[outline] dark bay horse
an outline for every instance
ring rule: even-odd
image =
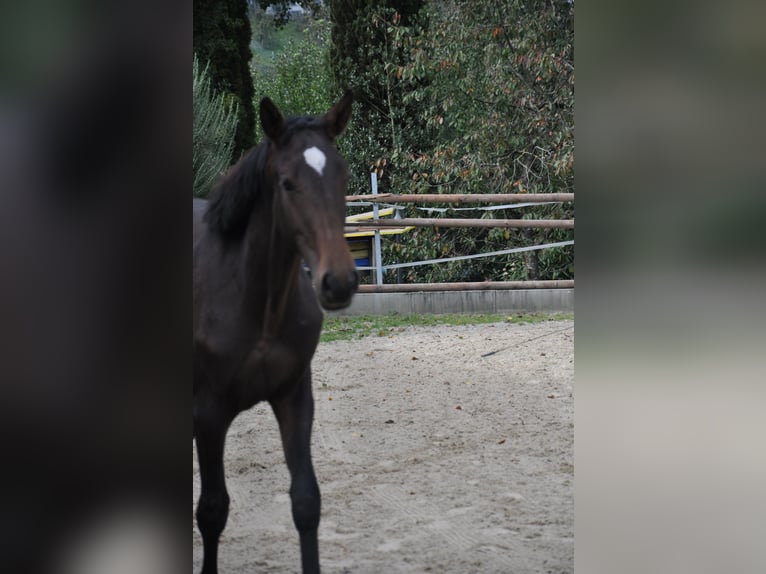
[[[270,403],[278,422],[291,481],[290,491],[293,519],[299,534],[303,573],[319,573],[317,532],[320,516],[320,495],[311,460],[310,439],[314,407],[311,385],[310,362],[318,343],[323,317],[321,309],[340,309],[348,305],[359,284],[354,263],[344,238],[345,198],[349,167],[333,146],[334,139],[342,133],[351,115],[352,98],[349,92],[323,116],[285,119],[268,97],[260,102],[260,120],[267,139],[244,157],[218,182],[209,202],[194,199],[193,304],[194,407],[193,421],[201,478],[201,491],[196,515],[204,546],[202,574],[216,574],[218,540],[228,517],[229,497],[226,490],[223,457],[226,432],[237,414],[264,400]],[[311,278],[301,262],[309,264]]]

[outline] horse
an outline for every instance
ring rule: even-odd
[[[193,425],[202,484],[195,517],[203,540],[203,574],[216,574],[219,537],[226,524],[229,506],[223,459],[225,436],[234,417],[263,400],[269,403],[277,419],[291,481],[290,492],[293,520],[299,535],[303,574],[319,573],[317,530],[320,518],[320,493],[312,463],[310,445],[314,406],[311,384],[311,360],[318,344],[324,312],[348,307],[358,286],[356,267],[344,237],[345,192],[349,176],[348,164],[334,147],[334,140],[344,132],[352,111],[352,94],[348,92],[322,116],[285,118],[268,97],[260,102],[260,122],[266,139],[242,158],[218,181],[209,201],[194,199],[193,294]]]

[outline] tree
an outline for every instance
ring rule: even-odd
[[[377,44],[356,49],[364,58],[345,61],[345,68],[375,69],[379,84],[364,84],[374,94],[400,94],[397,106],[387,106],[378,96],[373,106],[386,111],[392,134],[417,135],[399,143],[380,136],[380,129],[372,127],[384,150],[394,150],[385,171],[394,174],[392,191],[422,193],[531,193],[573,191],[574,148],[573,127],[574,88],[573,43],[574,5],[566,0],[449,0],[428,3],[423,12],[408,24],[395,13],[385,19],[385,32],[379,30],[377,36],[357,30],[355,36]],[[390,257],[416,259],[452,256],[555,241],[573,237],[569,230],[506,231],[501,229],[483,230],[423,230],[411,234],[406,244],[389,244]],[[426,281],[543,278],[565,278],[573,275],[573,252],[572,247],[524,255],[413,269],[406,278]],[[572,218],[570,205],[529,208],[523,217]],[[499,217],[520,217],[519,212],[500,212]],[[494,212],[485,212],[484,217],[492,217]]]
[[[254,90],[249,64],[251,57],[250,45],[251,37],[247,0],[194,0],[193,49],[201,63],[207,66],[213,90],[225,94],[228,102],[236,105],[238,112],[238,120],[231,160],[235,161],[246,150],[252,146],[255,140],[255,111],[253,103]]]
[[[354,191],[369,191],[369,172],[375,167],[379,169],[381,191],[391,187],[397,178],[396,159],[401,152],[419,144],[423,134],[416,115],[404,102],[407,86],[400,85],[391,74],[391,70],[404,64],[406,54],[393,38],[394,24],[404,27],[418,25],[424,0],[329,0],[332,25],[330,61],[337,92],[352,87],[356,96],[356,105],[352,123],[341,145],[342,150],[352,166],[352,179],[351,186]],[[388,170],[380,168],[384,163],[392,168]]]

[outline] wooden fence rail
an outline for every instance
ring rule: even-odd
[[[427,218],[402,218],[400,219],[387,219],[369,220],[354,222],[346,222],[346,229],[356,230],[361,227],[368,229],[373,229],[385,227],[467,227],[490,228],[551,228],[574,229],[574,220],[509,219],[473,219]]]
[[[346,195],[346,202],[363,201],[374,203],[389,203],[393,202],[400,203],[442,203],[455,204],[478,203],[496,203],[496,204],[521,202],[526,203],[569,202],[574,202],[574,193],[528,194],[406,194],[394,194],[389,193],[385,194]]]
[[[438,283],[390,284],[375,285],[365,284],[359,286],[359,293],[421,292],[448,291],[506,290],[541,289],[574,289],[574,280],[539,280],[537,281],[495,281],[473,282]]]
[[[347,203],[368,202],[373,204],[372,220],[346,221],[346,234],[354,233],[358,236],[368,234],[372,236],[370,248],[372,263],[371,269],[375,271],[375,285],[360,285],[360,292],[376,293],[414,291],[476,290],[503,289],[572,289],[574,281],[527,281],[464,283],[407,284],[383,285],[383,271],[386,267],[382,264],[380,238],[383,228],[399,228],[405,231],[412,227],[506,228],[543,228],[574,229],[574,219],[553,220],[547,219],[398,218],[380,219],[378,203],[421,203],[457,205],[485,203],[496,204],[520,204],[574,202],[574,193],[523,194],[411,194],[377,193],[377,174],[371,173],[371,194],[345,196]],[[462,257],[414,262],[406,266],[441,263],[469,257]],[[392,268],[405,266],[397,263]]]

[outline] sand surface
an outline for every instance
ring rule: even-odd
[[[410,327],[382,336],[320,344],[313,363],[316,409],[313,443],[315,469],[322,493],[322,520],[318,538],[323,573],[567,573],[573,572],[574,537],[573,476],[573,321],[551,321],[525,325],[503,323],[471,326]],[[290,517],[289,482],[275,418],[265,403],[237,417],[227,440],[226,469],[232,511],[220,542],[219,573],[300,573],[298,538]],[[198,573],[201,563],[201,540],[194,524],[194,568]],[[194,504],[199,493],[199,471],[194,457]]]

